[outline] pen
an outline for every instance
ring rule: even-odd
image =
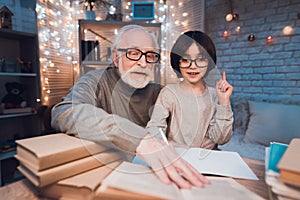
[[[162,137],[163,141],[167,144],[169,144],[165,134],[163,130],[161,129],[163,128],[159,128],[159,131]]]

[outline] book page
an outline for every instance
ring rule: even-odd
[[[122,162],[117,161],[116,162],[110,163],[105,165],[74,176],[64,179],[53,184],[47,186],[40,189],[41,194],[44,196],[56,199],[72,199],[81,200],[91,199],[94,194],[95,189],[99,186],[105,177],[110,173]]]
[[[131,163],[127,162],[123,162],[120,166],[113,171],[110,175],[105,178],[100,187],[100,192],[106,188],[114,188],[130,192],[144,194],[144,195],[153,196],[153,198],[174,199],[182,199],[182,195],[180,191],[177,186],[173,183],[169,185],[167,185],[161,182],[152,171],[150,168],[144,166]]]
[[[109,188],[111,193],[118,192],[118,190],[126,191],[129,193],[140,193],[141,197],[145,195],[153,196],[153,198],[172,199],[188,199],[186,200],[195,199],[210,199],[214,200],[219,199],[230,199],[257,200],[264,199],[259,196],[253,192],[247,189],[241,185],[231,178],[225,177],[207,177],[211,182],[211,184],[206,185],[202,188],[192,187],[192,189],[180,189],[174,184],[167,185],[161,182],[149,168],[144,166],[126,162],[124,162],[108,176],[106,177],[97,191],[101,194],[101,190],[104,191]],[[126,199],[126,193],[123,192],[123,196],[125,193],[124,199]],[[115,190],[111,190],[111,188],[115,188]],[[108,194],[108,191],[103,193]]]
[[[175,148],[178,154],[200,172],[200,173],[207,174],[226,176],[236,178],[248,179],[253,180],[258,180],[257,176],[254,173],[240,156],[237,152],[224,151],[220,151],[198,148],[191,148],[187,149],[181,148]]]
[[[208,177],[208,178],[211,182],[211,184],[207,185],[206,184],[204,188],[199,188],[193,187],[193,188],[189,190],[185,189],[181,190],[184,197],[184,199],[190,200],[191,199],[199,199],[212,200],[221,199],[219,200],[227,199],[225,200],[232,199],[253,200],[263,200],[263,198],[241,185],[231,178],[225,177]]]

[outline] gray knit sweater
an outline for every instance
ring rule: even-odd
[[[126,158],[131,158],[135,155],[135,151],[140,141],[147,133],[145,127],[150,118],[151,114],[150,110],[153,106],[160,90],[160,85],[151,83],[142,89],[136,89],[131,87],[122,81],[115,67],[107,67],[109,68],[91,71],[80,78],[67,96],[62,99],[64,100],[53,107],[52,112],[52,127],[62,132],[75,135],[81,138],[87,139],[98,142],[123,151],[130,155]]]

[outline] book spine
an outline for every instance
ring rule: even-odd
[[[122,155],[117,152],[113,151],[108,151],[81,159],[65,164],[45,170],[38,172],[33,171],[25,160],[20,160],[20,170],[32,183],[38,187],[42,187],[56,182],[63,179],[82,173],[87,171],[104,165],[122,159]],[[27,171],[27,174],[22,172]]]

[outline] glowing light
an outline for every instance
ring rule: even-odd
[[[283,35],[287,35],[285,36],[289,35],[292,35],[294,32],[294,28],[291,26],[285,26],[283,29]]]
[[[227,22],[231,22],[233,19],[233,15],[234,14],[231,13],[227,14],[225,18]]]
[[[185,11],[182,15],[183,17],[187,17],[189,14],[186,12]]]
[[[228,38],[230,34],[229,33],[227,30],[225,30],[222,35],[224,38]]]
[[[274,42],[274,38],[270,35],[266,37],[266,42],[269,43],[273,43]]]

